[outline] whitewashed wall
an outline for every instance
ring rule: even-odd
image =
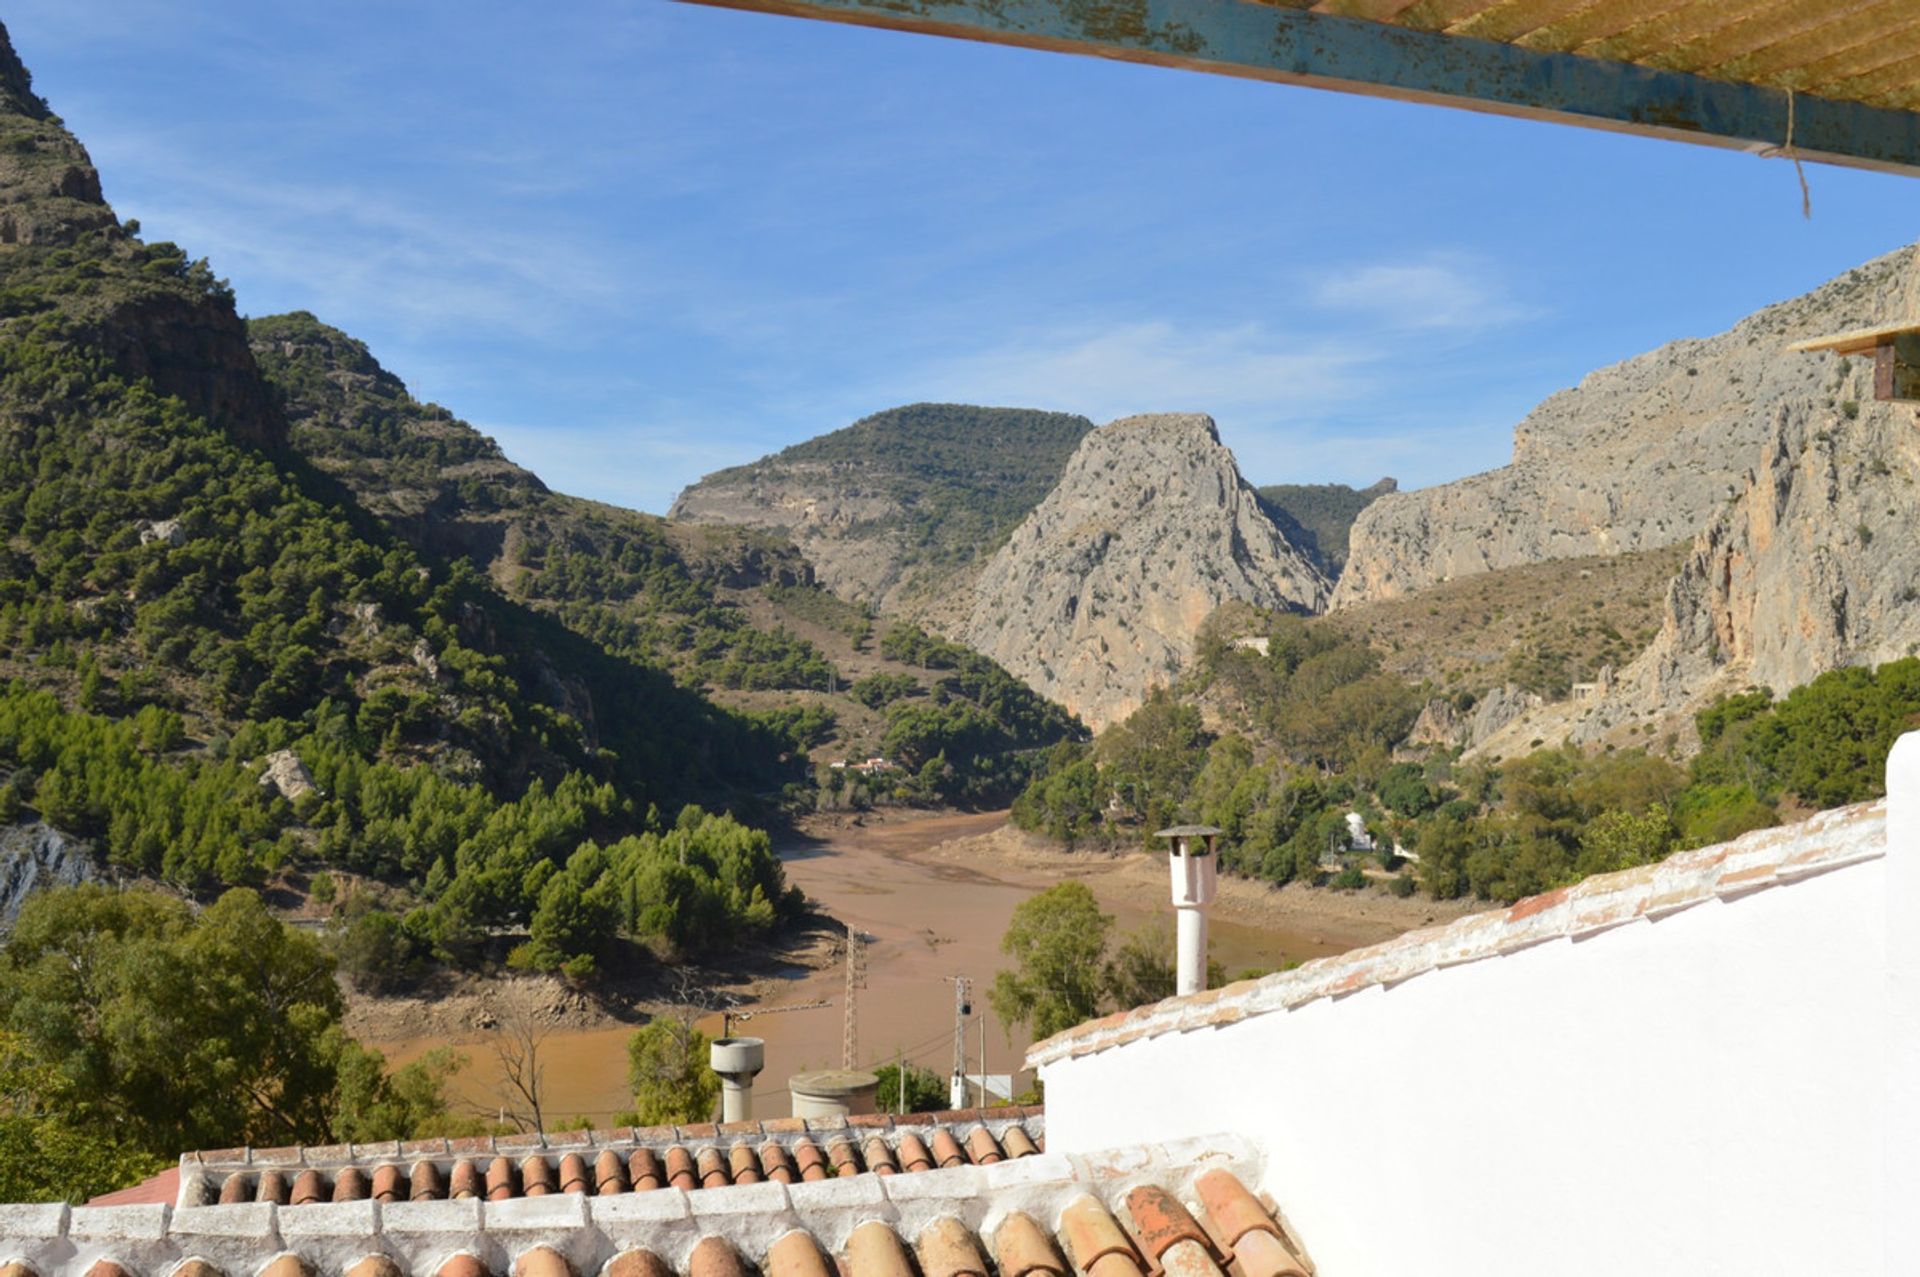
[[[1234,1131],[1265,1145],[1267,1187],[1326,1277],[1624,1274],[1920,1274],[1920,787],[1920,736],[1908,736],[1895,753],[1887,855],[1573,940],[1563,939],[1209,1029],[1165,1033],[1044,1065],[1050,1152],[1108,1147],[1119,1129],[1146,1141]]]

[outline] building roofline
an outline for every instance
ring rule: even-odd
[[[1219,1027],[1380,986],[1391,986],[1425,973],[1497,957],[1554,940],[1583,938],[1621,925],[1654,920],[1708,901],[1731,899],[1884,856],[1888,839],[1885,799],[1819,813],[1804,822],[1750,833],[1730,842],[1675,854],[1661,862],[1603,875],[1443,925],[1416,930],[1371,946],[1311,961],[1295,969],[1141,1007],[1082,1024],[1034,1044],[1026,1055],[1026,1067],[1037,1068],[1165,1034]]]

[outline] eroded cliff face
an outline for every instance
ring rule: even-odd
[[[1780,695],[1836,667],[1882,664],[1920,651],[1920,539],[1912,534],[1920,518],[1920,414],[1911,406],[1871,402],[1868,363],[1807,356],[1837,388],[1839,408],[1828,406],[1826,396],[1783,402],[1766,417],[1768,432],[1737,493],[1695,538],[1688,556],[1668,588],[1663,626],[1647,650],[1592,702],[1543,706],[1475,746],[1480,753],[1513,753],[1537,739],[1647,744],[1672,732],[1683,748],[1694,745],[1692,716],[1719,696],[1758,685]]]
[[[1647,652],[1625,671],[1610,697],[1573,731],[1576,740],[1597,739],[1625,718],[1695,710],[1721,692],[1756,684],[1782,694],[1834,668],[1885,663],[1920,651],[1920,538],[1913,533],[1920,516],[1920,429],[1913,407],[1873,404],[1854,419],[1795,402],[1773,414],[1773,431],[1737,500],[1697,537],[1688,559],[1669,589],[1664,627]]]
[[[973,610],[960,637],[1099,729],[1137,709],[1152,686],[1171,682],[1192,657],[1201,623],[1221,604],[1234,599],[1271,609],[1313,612],[1323,608],[1331,586],[1267,517],[1208,416],[1189,414],[1124,418],[1085,436],[1058,483],[988,564],[975,585]]]
[[[1803,296],[1762,310],[1712,339],[1679,341],[1589,375],[1576,387],[1544,400],[1516,429],[1513,462],[1504,468],[1433,488],[1386,496],[1362,512],[1352,531],[1350,556],[1331,606],[1402,596],[1442,581],[1524,563],[1673,545],[1706,528],[1743,486],[1759,452],[1771,438],[1776,409],[1792,404],[1832,411],[1844,397],[1865,403],[1857,384],[1839,390],[1832,360],[1787,353],[1793,340],[1880,322],[1909,313],[1914,252],[1906,248],[1856,269]]]

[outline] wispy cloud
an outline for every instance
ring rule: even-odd
[[[1459,253],[1434,253],[1412,260],[1369,263],[1325,275],[1314,287],[1311,298],[1322,308],[1351,315],[1392,329],[1475,331],[1507,325],[1530,317],[1535,312],[1512,296],[1494,264]]]
[[[875,391],[880,398],[934,398],[1036,406],[1081,412],[1100,420],[1139,412],[1182,411],[1297,416],[1356,392],[1370,356],[1320,340],[1298,341],[1258,324],[1212,327],[1155,320],[1120,321],[1096,327],[1030,333],[991,348],[934,363],[891,378]]]

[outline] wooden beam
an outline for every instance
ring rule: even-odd
[[[1782,90],[1592,58],[1239,0],[692,0],[725,7],[939,35],[1357,93],[1753,151],[1776,149],[1787,139],[1788,95]],[[1801,159],[1920,176],[1920,113],[1801,95],[1794,100],[1794,149]]]

